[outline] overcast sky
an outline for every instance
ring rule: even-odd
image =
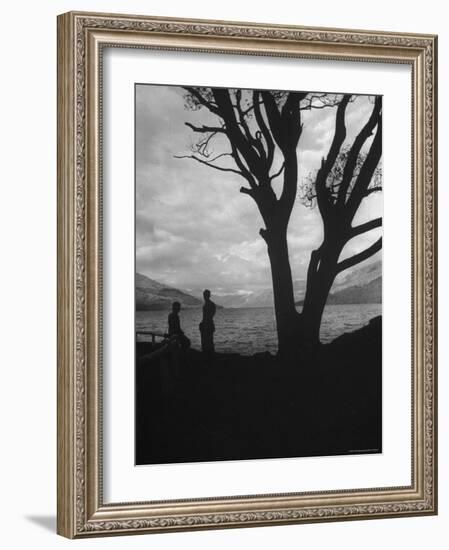
[[[271,278],[265,241],[259,236],[259,230],[263,225],[257,206],[250,197],[238,191],[246,181],[236,174],[218,171],[190,159],[178,159],[173,156],[190,154],[190,146],[199,136],[185,125],[186,120],[198,125],[214,122],[206,108],[195,111],[186,110],[184,104],[184,89],[172,86],[136,85],[136,270],[151,278],[168,285],[198,293],[206,287],[219,294],[253,291],[271,287]],[[321,221],[317,208],[307,208],[297,199],[289,226],[288,240],[293,278],[298,282],[305,279],[311,250],[321,243]],[[298,153],[301,180],[318,167],[322,157],[327,155],[334,128],[336,108],[303,112],[304,129],[299,142]],[[348,106],[346,120],[349,142],[365,123],[372,109],[369,98],[361,96]],[[375,193],[363,202],[355,222],[361,222],[382,215],[382,193]],[[379,229],[351,241],[343,255],[350,255],[363,249],[379,237]],[[214,152],[223,152],[218,142]],[[381,254],[377,253],[371,261],[379,260]]]

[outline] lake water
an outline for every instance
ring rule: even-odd
[[[217,310],[214,320],[216,328],[214,339],[216,352],[237,353],[247,355],[268,351],[272,353],[277,353],[277,339],[274,312],[273,308],[227,308]],[[370,319],[382,314],[382,304],[358,304],[354,305],[330,305],[325,308],[321,329],[321,342],[327,343],[344,333],[355,330],[368,323]],[[167,323],[168,311],[136,311],[136,331],[143,330],[159,332],[167,332]],[[200,349],[200,335],[198,326],[202,316],[202,309],[183,309],[180,314],[182,328],[191,341],[193,348]]]

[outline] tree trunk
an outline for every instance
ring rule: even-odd
[[[301,314],[301,331],[306,345],[313,346],[319,343],[320,329],[323,314],[326,303],[336,275],[336,268],[339,256],[342,248],[334,243],[331,245],[323,243],[320,249],[313,251],[310,262],[307,277],[307,284],[303,307]]]
[[[274,229],[264,231],[264,237],[267,243],[271,269],[273,289],[275,313],[278,338],[278,354],[284,356],[293,356],[299,348],[299,326],[300,317],[296,309],[294,299],[293,284],[289,259],[286,229]]]

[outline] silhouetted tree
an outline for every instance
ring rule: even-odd
[[[381,216],[353,227],[353,220],[363,200],[373,193],[381,190],[381,171],[379,165],[382,153],[382,100],[380,96],[375,98],[369,119],[357,135],[350,146],[345,145],[346,133],[345,114],[351,95],[343,95],[337,109],[333,139],[327,156],[322,159],[321,166],[312,179],[307,182],[303,200],[311,204],[317,203],[322,220],[324,233],[322,242],[318,248],[312,251],[308,268],[305,298],[301,315],[302,333],[309,343],[313,344],[319,341],[319,333],[324,308],[331,288],[336,276],[343,271],[367,259],[381,249],[382,245],[381,237],[364,250],[350,257],[340,260],[340,256],[345,246],[350,240],[383,225]]]
[[[297,146],[302,132],[301,111],[313,108],[324,108],[334,103],[334,97],[327,94],[314,94],[299,92],[281,92],[216,88],[198,88],[186,87],[185,106],[191,110],[206,108],[212,116],[212,124],[196,126],[186,121],[187,126],[202,136],[192,147],[191,153],[177,158],[190,158],[217,170],[238,174],[246,180],[246,185],[240,188],[240,192],[252,198],[257,206],[264,224],[259,233],[266,242],[271,269],[278,340],[278,350],[280,354],[289,353],[298,346],[298,333],[300,318],[295,306],[292,277],[287,244],[287,230],[298,187],[298,169]],[[278,197],[273,188],[273,180],[282,176],[282,188]],[[215,155],[211,144],[214,139],[220,148],[229,147],[229,151]]]

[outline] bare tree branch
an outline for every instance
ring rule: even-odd
[[[216,133],[214,131],[204,138],[200,140],[195,144],[191,147],[192,152],[197,153],[204,157],[208,158],[211,153],[209,152],[208,148],[212,139],[215,137]]]
[[[239,123],[242,127],[247,140],[251,143],[254,139],[251,133],[245,117],[241,103],[242,96],[242,92],[239,88],[236,93],[236,106],[237,112],[239,116]]]
[[[352,192],[347,202],[348,210],[350,215],[350,219],[354,218],[355,213],[359,207],[361,202],[366,195],[366,193],[372,180],[373,175],[379,163],[382,153],[382,119],[380,118],[377,124],[377,128],[375,136],[368,153],[358,175]]]
[[[253,101],[255,117],[258,124],[260,128],[266,144],[267,150],[267,154],[266,156],[268,167],[271,167],[273,160],[274,156],[274,152],[275,146],[272,137],[263,117],[260,107],[261,102],[259,99],[261,93],[257,91],[253,91]]]
[[[231,141],[232,155],[236,163],[242,174],[249,183],[251,188],[253,189],[257,187],[256,181],[254,177],[250,171],[245,165],[241,158],[239,153],[237,149]]]
[[[262,91],[261,93],[263,98],[265,109],[272,134],[276,142],[282,151],[283,148],[283,136],[281,119],[281,115],[275,100],[271,92],[267,91]]]
[[[258,179],[261,175],[260,157],[252,146],[239,127],[236,117],[234,107],[231,100],[230,95],[228,90],[219,88],[213,88],[213,94],[219,110],[220,114],[224,121],[230,141],[234,144],[236,149],[241,153],[248,165],[249,171]]]
[[[254,198],[254,193],[253,189],[244,187],[241,187],[240,190],[241,193],[246,194]]]
[[[319,94],[315,93],[313,94],[309,94],[305,97],[305,101],[301,105],[300,110],[312,110],[328,108],[337,106],[340,102],[341,98],[338,94],[334,94],[330,95],[326,93]],[[353,102],[355,100],[355,96],[351,96],[351,98],[349,102]]]
[[[307,95],[307,93],[295,92],[290,92],[284,105],[282,111],[282,117],[287,126],[287,133],[292,135],[294,137],[292,138],[284,140],[286,145],[293,144],[295,149],[303,128],[301,121],[300,103]]]
[[[276,173],[269,177],[270,182],[271,181],[275,179],[277,177],[284,171],[285,167],[285,162],[283,162],[281,167],[280,168]]]
[[[253,136],[246,118],[248,110],[244,111],[242,104],[242,95],[241,90],[237,90],[236,95],[236,107],[239,117],[239,123],[241,127],[242,127],[248,143],[254,147],[259,155],[260,159],[265,162],[266,158],[266,154],[259,136],[257,140],[257,133],[255,137]]]
[[[315,184],[318,204],[323,221],[326,222],[329,208],[334,203],[330,199],[330,194],[326,186],[327,177],[334,165],[346,136],[345,114],[347,106],[351,97],[350,95],[344,95],[338,106],[336,115],[335,130],[333,140],[326,158],[322,160],[321,168],[318,171]]]
[[[349,239],[359,235],[369,231],[371,230],[382,226],[382,219],[383,218],[379,217],[359,225],[351,228]]]
[[[229,157],[233,158],[233,157],[232,153],[222,153],[212,158],[206,157],[210,163],[214,162],[219,159],[223,157]]]
[[[185,125],[192,129],[194,132],[203,133],[226,133],[226,131],[225,127],[219,127],[203,126],[199,127],[192,124],[188,122],[185,122]]]
[[[382,248],[382,236],[378,240],[369,247],[363,251],[348,258],[338,263],[336,267],[336,272],[339,273],[367,259],[373,255]]]
[[[237,170],[231,168],[227,168],[212,164],[211,162],[207,161],[204,160],[194,155],[175,155],[174,158],[181,159],[186,159],[184,158],[192,159],[198,162],[207,166],[221,171],[234,173],[246,178],[243,173]]]
[[[349,150],[338,195],[338,203],[342,205],[346,203],[347,193],[354,174],[360,152],[363,145],[372,134],[373,130],[380,119],[382,100],[381,96],[376,97],[374,106],[370,117],[365,125],[358,134]]]
[[[249,114],[255,107],[256,103],[252,103],[247,109],[245,109],[242,111],[244,116],[250,115]],[[258,102],[259,107],[263,102],[260,99]]]

